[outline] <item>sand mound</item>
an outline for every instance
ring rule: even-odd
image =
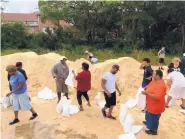
[[[101,91],[101,80],[103,73],[109,71],[113,64],[118,64],[120,67],[120,71],[118,75],[119,80],[118,81],[119,86],[122,92],[122,96],[118,97],[117,104],[113,114],[117,116],[119,115],[119,109],[121,104],[127,101],[130,97],[134,97],[141,83],[143,70],[139,70],[140,63],[132,58],[128,57],[123,57],[123,58],[108,60],[104,62],[94,65],[90,64],[86,59],[81,58],[75,61],[68,61],[67,64],[72,68],[80,72],[82,62],[87,62],[89,63],[92,76],[92,89],[89,93],[92,101],[92,105],[91,109],[85,106],[85,111],[74,116],[69,119],[64,118],[57,114],[55,110],[56,106],[56,100],[48,101],[43,101],[36,98],[32,99],[33,106],[39,114],[39,117],[37,121],[32,123],[28,123],[27,119],[30,114],[29,112],[25,112],[20,114],[21,123],[15,126],[11,127],[7,126],[9,121],[13,119],[13,114],[11,109],[3,109],[2,126],[2,137],[12,139],[20,139],[37,138],[38,136],[42,139],[48,138],[55,139],[83,139],[104,139],[108,137],[111,139],[116,139],[118,135],[123,134],[123,129],[119,121],[112,121],[103,119],[100,111],[93,100],[93,99],[96,94],[96,92]],[[2,89],[2,96],[9,92],[7,77],[6,66],[10,64],[14,64],[18,61],[23,62],[23,66],[26,71],[28,75],[28,88],[30,96],[34,96],[45,87],[47,87],[55,91],[55,82],[51,75],[51,69],[55,63],[59,61],[60,55],[54,53],[50,53],[42,55],[38,55],[32,52],[25,53],[18,53],[5,56],[1,56],[2,60],[1,72],[2,74],[2,81],[1,85]],[[185,125],[184,123],[185,119],[184,115],[178,112],[179,108],[177,107],[168,109],[162,116],[159,131],[159,135],[155,137],[147,136],[142,132],[137,135],[138,139],[175,139],[173,138],[184,139],[185,137],[185,132],[184,134]],[[144,119],[144,114],[140,112],[136,107],[130,111],[136,121],[136,124],[140,124]],[[71,89],[72,95],[69,97],[73,98],[73,103],[77,104],[76,99],[76,91],[73,89]],[[172,125],[175,130],[176,128],[176,134],[171,127]],[[46,108],[48,113],[46,114]],[[60,126],[61,120],[62,124]]]

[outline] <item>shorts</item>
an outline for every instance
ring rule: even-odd
[[[159,120],[161,116],[161,114],[153,114],[149,112],[146,111],[145,113],[146,127],[150,130],[158,130],[159,122]]]
[[[108,96],[107,93],[104,92],[104,95],[106,103],[105,106],[108,108],[112,107],[110,106],[115,106],[116,104],[116,92],[112,93],[111,92],[111,97]]]
[[[172,87],[171,89],[170,87],[169,96],[170,96],[175,99],[180,99],[178,98],[185,99],[185,87],[175,87],[177,88]]]
[[[164,58],[159,58],[159,63],[164,63]]]
[[[12,97],[13,107],[14,111],[26,110],[30,110],[32,108],[31,105],[30,100],[28,94],[28,92],[26,91],[22,94],[14,94],[13,92]]]

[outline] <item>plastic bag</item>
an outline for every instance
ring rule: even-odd
[[[78,107],[79,106],[74,105],[70,105],[70,115],[78,113],[80,111]]]
[[[74,88],[74,85],[73,80],[74,74],[72,73],[72,69],[70,69],[69,72],[69,74],[65,81],[65,83],[66,85],[71,87]]]
[[[129,134],[123,134],[119,136],[118,135],[118,139],[136,139],[136,138],[135,134],[131,133],[127,133]]]
[[[2,103],[4,108],[9,108],[7,107],[11,106],[11,104],[10,97],[3,97],[2,99]]]
[[[63,107],[63,103],[62,98],[57,105],[56,109],[57,113],[60,113],[58,114],[62,113]]]
[[[142,91],[144,91],[144,89],[140,87],[138,90],[136,97],[137,105],[140,110],[144,110],[146,106],[146,96],[142,94]]]
[[[98,93],[97,94],[94,99],[95,99],[97,105],[99,105],[101,93],[100,92]]]
[[[127,114],[128,112],[128,107],[124,104],[122,104],[120,110],[120,115],[119,116],[120,122],[122,125],[123,126],[124,126],[124,122]]]
[[[49,100],[50,99],[55,99],[57,97],[56,93],[53,93],[52,90],[46,87],[38,93],[38,98]]]
[[[63,104],[62,115],[68,117],[70,117],[70,107],[72,100],[65,100]]]
[[[132,108],[136,106],[137,102],[135,99],[131,98],[124,104],[129,108]]]
[[[134,121],[133,117],[129,114],[127,114],[127,115],[124,122],[124,132],[127,133],[132,132],[132,127],[134,123]]]

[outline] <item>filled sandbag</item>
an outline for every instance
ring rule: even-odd
[[[134,123],[134,120],[132,116],[133,115],[127,114],[124,122],[124,131],[125,133],[129,133],[132,132],[132,127]]]
[[[138,90],[136,97],[137,105],[140,110],[144,110],[146,106],[146,96],[142,94],[142,90],[143,92],[144,90],[141,86]]]
[[[39,92],[37,96],[38,96],[38,98],[47,100],[54,99],[57,97],[56,93],[52,92],[52,90],[46,87],[44,89]]]
[[[95,99],[97,105],[99,105],[101,94],[101,92],[98,92],[95,97],[94,99]]]
[[[120,122],[122,125],[123,127],[124,125],[125,120],[127,113],[128,115],[128,107],[124,104],[122,104],[120,110],[120,115],[119,116]]]
[[[130,133],[126,134],[123,134],[119,136],[118,135],[118,139],[136,139],[136,137],[134,133]]]

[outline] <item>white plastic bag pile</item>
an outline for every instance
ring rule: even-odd
[[[79,108],[75,105],[71,105],[72,101],[71,98],[69,101],[65,96],[63,97],[62,97],[56,108],[57,113],[62,114],[62,116],[70,117],[70,115],[75,114],[79,112]]]
[[[69,72],[69,74],[65,81],[65,83],[66,85],[71,87],[74,88],[74,81],[73,83],[74,74],[71,72],[74,70],[70,69]],[[76,71],[75,72],[76,74]]]
[[[7,108],[12,105],[12,95],[8,96],[10,97],[4,97],[0,98],[0,104],[2,104],[4,108]]]
[[[37,96],[38,96],[38,98],[47,100],[54,99],[57,97],[56,93],[52,92],[52,90],[46,87],[44,89],[39,92]]]

